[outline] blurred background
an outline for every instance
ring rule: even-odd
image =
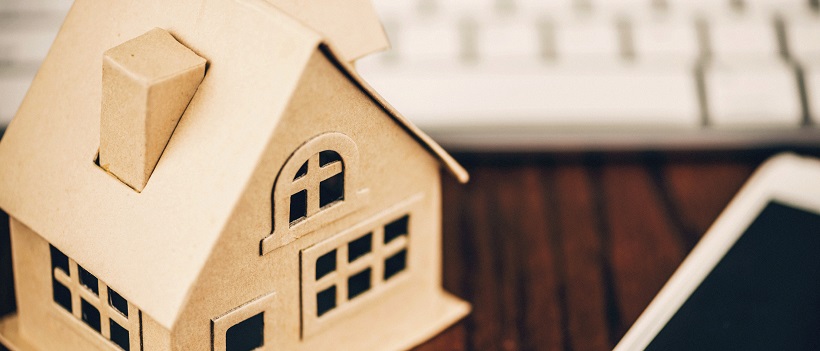
[[[820,142],[820,14],[817,0],[374,0],[394,49],[364,58],[356,64],[361,74],[400,111],[451,150],[523,150],[607,148],[728,147],[781,144],[802,145]],[[0,0],[0,124],[10,121],[69,8],[71,0]]]
[[[357,69],[388,101],[450,151],[470,172],[473,180],[464,186],[444,176],[444,286],[474,304],[471,316],[421,348],[427,350],[604,350],[615,345],[757,166],[773,154],[785,151],[820,156],[820,5],[817,0],[373,0],[394,48],[359,60]],[[0,125],[6,126],[13,116],[72,3],[68,0],[0,0]],[[0,234],[0,315],[14,309],[8,234]]]

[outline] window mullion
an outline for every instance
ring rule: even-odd
[[[327,165],[318,169],[319,176],[318,177],[320,181],[331,177],[337,174],[342,173],[343,169],[342,162],[337,161]]]
[[[108,287],[105,283],[98,279],[99,292],[98,307],[100,315],[101,330],[101,334],[107,339],[111,339],[110,328],[110,320],[109,322],[110,307],[108,303]]]
[[[53,269],[53,275],[54,277],[57,281],[70,289],[70,287],[72,283],[71,277],[65,272],[64,273],[62,269],[60,269],[56,267]]]
[[[319,185],[322,179],[319,177],[321,176],[319,164],[319,156],[318,153],[311,156],[309,160],[308,173],[304,178],[308,182],[304,184],[307,190],[307,217],[309,218],[319,212],[320,208],[319,201],[320,201],[319,194]]]
[[[373,271],[373,275],[371,279],[371,284],[374,289],[383,283],[384,261],[385,258],[383,241],[384,233],[383,225],[373,230],[374,239],[373,248],[373,262],[372,267]]]
[[[348,284],[347,279],[351,274],[348,262],[348,246],[345,244],[338,248],[337,261],[337,307],[342,305],[347,302],[347,298]]]
[[[69,277],[71,278],[69,288],[71,292],[72,304],[72,314],[78,319],[82,320],[81,302],[80,291],[82,288],[79,283],[79,278],[78,265],[73,259],[69,259],[69,268],[70,272]]]

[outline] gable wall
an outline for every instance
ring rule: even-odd
[[[50,248],[50,243],[18,220],[11,218],[12,249],[13,253],[18,306],[18,325],[22,335],[27,342],[42,350],[105,350],[116,351],[120,349],[55,302],[53,296]],[[142,341],[144,350],[170,350],[170,333],[144,313],[139,317],[141,328],[135,338]],[[136,344],[131,343],[131,350],[141,350]],[[106,277],[97,276],[102,280]]]
[[[201,276],[173,333],[175,350],[210,348],[211,331],[209,321],[248,301],[273,292],[272,303],[268,311],[275,313],[275,318],[266,319],[267,331],[276,330],[271,339],[276,349],[344,349],[339,338],[343,336],[353,341],[375,336],[365,325],[375,323],[374,314],[402,310],[391,315],[414,313],[412,301],[417,301],[416,307],[440,288],[440,164],[327,60],[318,50],[313,57],[285,115],[279,125],[233,216]],[[300,251],[374,216],[413,196],[420,196],[415,206],[409,243],[408,272],[394,288],[385,289],[366,304],[341,322],[303,343],[300,339]],[[360,169],[346,171],[358,172],[369,194],[366,203],[357,210],[286,246],[261,256],[259,252],[260,241],[271,232],[270,197],[274,179],[285,161],[301,144],[313,137],[329,131],[339,131],[352,138],[358,146]],[[401,329],[400,320],[395,327]]]

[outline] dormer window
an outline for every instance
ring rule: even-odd
[[[353,140],[341,133],[326,133],[313,138],[296,150],[281,169],[274,184],[271,199],[273,233],[262,241],[261,254],[266,253],[313,231],[323,223],[327,223],[341,217],[362,205],[365,192],[358,183],[358,150]]]

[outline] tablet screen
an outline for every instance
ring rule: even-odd
[[[820,350],[820,215],[773,202],[768,204],[724,257],[651,342],[646,350]]]

